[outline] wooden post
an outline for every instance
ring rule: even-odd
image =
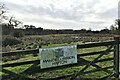
[[[114,37],[114,38],[116,42],[115,46],[114,50],[115,48],[114,55],[114,64],[115,76],[118,80],[119,78],[119,50],[120,52],[119,47],[119,41],[120,37],[118,36]]]

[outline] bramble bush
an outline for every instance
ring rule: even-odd
[[[6,46],[5,47],[8,45],[13,46],[11,45],[15,45],[23,42],[19,39],[9,35],[7,36],[2,36],[2,46]]]
[[[14,31],[13,36],[19,38],[24,36],[24,34],[20,31]]]

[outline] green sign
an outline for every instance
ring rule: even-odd
[[[46,68],[60,66],[70,64],[77,63],[77,51],[76,46],[62,46],[62,47],[48,48],[43,49],[39,49],[40,64],[41,68],[41,69]]]

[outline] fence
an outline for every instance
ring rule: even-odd
[[[51,80],[62,79],[69,78],[70,80],[74,80],[76,78],[80,78],[85,79],[84,75],[93,73],[102,71],[103,72],[107,73],[107,74],[101,77],[93,77],[100,80],[105,80],[111,78],[119,78],[119,46],[120,42],[119,41],[119,37],[116,37],[114,41],[105,42],[97,43],[93,43],[87,44],[77,45],[77,49],[87,49],[96,47],[105,46],[107,47],[104,50],[100,51],[99,50],[91,52],[79,54],[78,53],[77,57],[78,62],[74,64],[72,64],[56,67],[44,69],[40,69],[39,63],[40,65],[40,61],[39,59],[37,60],[28,61],[20,62],[10,63],[2,64],[2,73],[5,73],[1,75],[3,80],[11,79],[15,80],[16,79],[27,80],[25,79],[32,80],[36,80],[35,78],[31,78],[24,75],[33,75],[31,74],[46,72],[54,70],[60,70],[69,68],[74,67],[81,66],[83,67],[76,71],[78,72],[76,72],[72,73],[63,75],[51,77],[43,77],[45,78],[40,77],[37,79],[44,80]],[[39,53],[39,49],[34,49],[36,50],[28,50],[16,52],[3,53],[1,54],[0,55],[2,55],[3,59],[7,59],[6,58],[18,56],[19,58],[21,55],[25,55],[32,54],[34,56],[36,56],[37,53]],[[28,67],[28,68],[23,71],[19,73],[14,72],[7,69],[7,68],[12,67],[20,66],[22,65],[26,65],[28,64],[33,64]],[[98,65],[99,62],[99,64],[103,63],[105,64],[109,61],[113,62],[112,63],[112,64],[106,66],[100,65]],[[93,58],[95,59],[89,60],[87,60],[83,57],[88,57],[90,56],[97,56]],[[102,56],[110,55],[108,54],[112,54],[112,56],[106,58]],[[87,70],[91,65],[95,69]]]

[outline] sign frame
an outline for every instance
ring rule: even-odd
[[[42,70],[43,69],[53,67],[61,66],[70,64],[74,64],[77,63],[77,46],[75,45],[73,46],[65,46],[50,48],[45,48],[39,49],[40,66]]]

